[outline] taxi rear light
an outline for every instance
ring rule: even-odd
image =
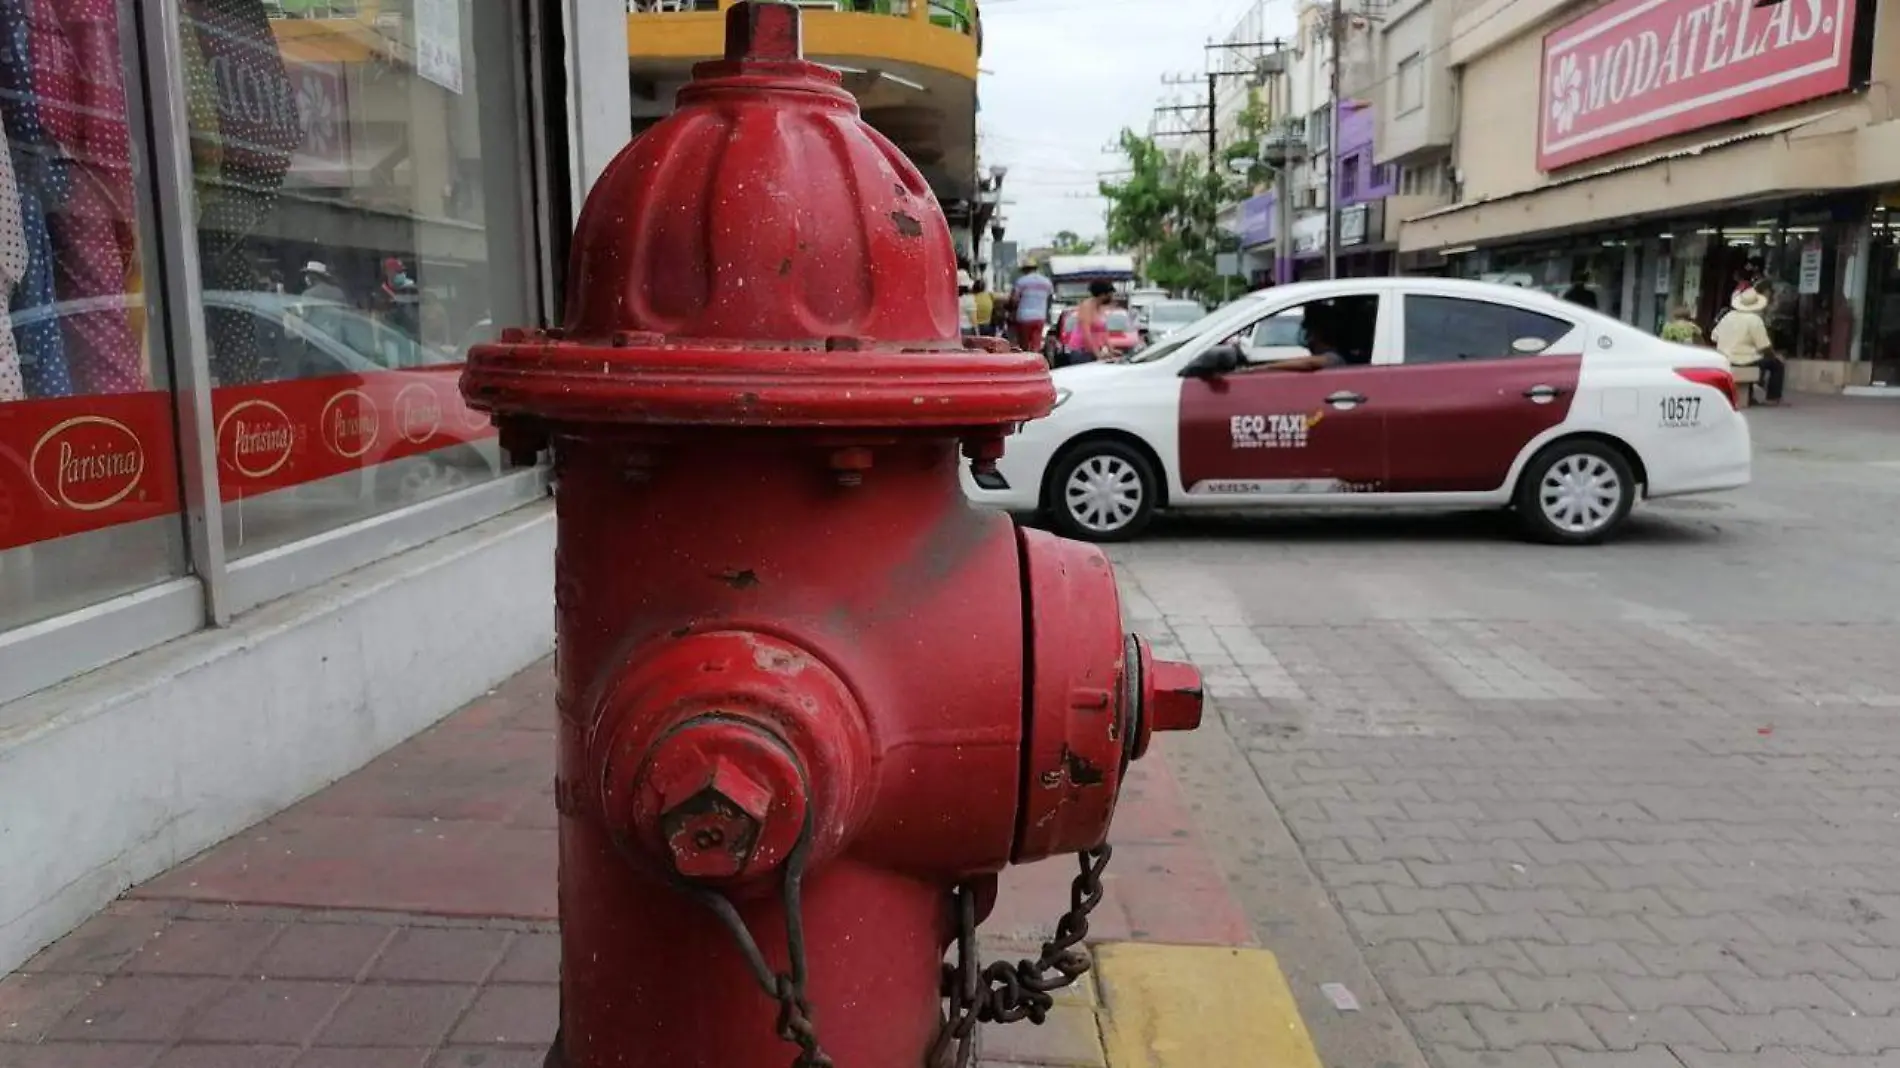
[[[1733,373],[1729,369],[1697,367],[1695,368],[1677,368],[1675,373],[1686,380],[1714,388],[1723,393],[1733,408],[1740,408]]]

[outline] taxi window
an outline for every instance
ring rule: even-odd
[[[1513,306],[1463,298],[1414,294],[1405,297],[1404,353],[1403,362],[1408,365],[1535,356],[1536,347],[1524,348],[1534,342],[1546,347],[1573,330],[1574,324],[1564,319]]]
[[[1301,348],[1302,309],[1294,308],[1261,321],[1256,328],[1251,343],[1258,348]]]

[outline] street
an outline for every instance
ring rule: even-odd
[[[1900,556],[1890,526],[1900,506],[1900,406],[1806,397],[1797,408],[1753,412],[1757,483],[1743,492],[1648,506],[1619,542],[1599,549],[1557,550],[1517,543],[1493,517],[1254,518],[1175,524],[1117,552],[1136,625],[1203,668],[1230,746],[1203,731],[1168,752],[1264,945],[1278,952],[1325,1064],[1417,1063],[1411,1043],[1437,1068],[1571,1065],[1666,1066],[1900,1064],[1900,731]],[[1365,1008],[1341,1013],[1317,987],[1344,981]],[[1377,987],[1355,987],[1346,931]],[[1252,772],[1273,811],[1245,810]]]
[[[1793,409],[1754,411],[1758,482],[1742,492],[1646,507],[1619,542],[1593,549],[1526,545],[1496,516],[1257,516],[1165,521],[1147,540],[1116,547],[1130,624],[1205,671],[1212,709],[1200,731],[1165,736],[1131,770],[1111,837],[1116,849],[1088,935],[1096,971],[1057,1002],[1045,1025],[989,1026],[982,1035],[986,1064],[1113,1068],[1773,1068],[1900,1064],[1900,734],[1885,727],[1900,710],[1900,573],[1886,521],[1900,514],[1900,404],[1804,397]],[[0,1068],[536,1068],[555,1030],[557,964],[552,676],[545,661],[332,786],[142,885],[0,983]],[[1009,869],[983,935],[985,959],[1034,955],[1068,901],[1072,858]]]

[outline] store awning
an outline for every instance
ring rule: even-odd
[[[1838,107],[1705,139],[1556,180],[1536,188],[1443,207],[1403,220],[1398,247],[1407,253],[1488,244],[1605,223],[1695,211],[1730,202],[1757,201],[1768,196],[1859,187],[1861,176],[1842,166],[1843,138],[1853,138],[1860,129],[1815,130],[1812,137],[1794,137],[1795,132],[1819,125],[1850,108]]]

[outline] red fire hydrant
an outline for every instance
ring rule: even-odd
[[[978,1021],[1043,1018],[1052,992],[1087,966],[1075,951],[1101,889],[1107,830],[1125,771],[1156,730],[1193,729],[1201,716],[1200,677],[1188,666],[1155,661],[1141,639],[1122,634],[1117,588],[1104,554],[969,507],[957,482],[958,463],[993,464],[1010,429],[1051,409],[1054,389],[1038,356],[960,341],[949,228],[916,167],[864,122],[836,72],[802,61],[796,8],[743,2],[728,11],[725,58],[698,66],[674,113],[624,149],[591,193],[575,231],[565,331],[512,332],[472,352],[462,385],[469,404],[492,413],[516,456],[552,446],[556,486],[562,1006],[551,1068],[753,1068],[778,1061],[874,1068],[967,1062]],[[1081,854],[1074,901],[1040,960],[978,967],[974,927],[992,904],[999,870],[1060,853]]]

